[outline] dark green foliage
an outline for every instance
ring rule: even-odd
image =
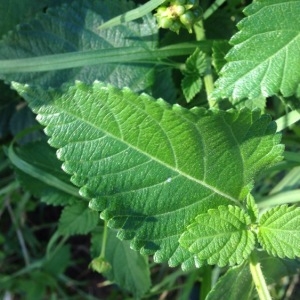
[[[184,299],[230,300],[275,299],[295,300],[299,274],[300,213],[299,204],[300,170],[299,115],[300,76],[299,69],[299,18],[300,0],[215,1],[179,0],[128,1],[124,0],[24,1],[0,1],[0,139],[0,297],[15,299]]]

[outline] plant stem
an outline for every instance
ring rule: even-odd
[[[164,0],[150,0],[143,5],[136,8],[109,20],[100,26],[99,29],[102,29],[107,28],[121,24],[138,19],[149,13],[153,10],[155,9],[162,4],[163,4]]]
[[[250,265],[250,269],[254,283],[258,293],[259,297],[260,300],[271,300],[271,298],[265,279],[261,269],[261,266],[259,262],[256,254],[254,250],[250,256],[250,261],[249,259]]]
[[[276,120],[277,128],[277,132],[281,131],[286,128],[290,126],[300,120],[300,113],[296,110],[294,110],[281,117]]]
[[[108,230],[107,221],[104,221],[104,226],[102,240],[101,250],[100,257],[105,257],[105,252],[107,240],[107,234]]]
[[[16,232],[22,252],[25,264],[28,267],[30,264],[30,259],[29,255],[25,242],[22,232],[19,227],[16,219],[14,215],[14,213],[10,204],[10,200],[9,197],[7,197],[5,203],[13,224],[15,227]]]
[[[211,108],[216,106],[216,101],[211,99],[210,98],[209,96],[212,92],[214,88],[214,84],[211,67],[211,59],[207,54],[206,56],[206,64],[207,62],[206,71],[204,77],[204,83],[206,91],[209,107]],[[194,25],[194,29],[197,41],[205,40],[205,32],[202,19]]]
[[[226,3],[226,0],[216,0],[203,14],[203,18],[204,20],[211,16],[225,1]]]
[[[155,49],[148,49],[141,47],[123,47],[104,49],[82,51],[65,53],[40,56],[23,58],[18,59],[0,60],[0,74],[7,74],[25,72],[37,72],[59,70],[101,64],[119,64],[138,63],[142,64],[146,63],[153,64],[158,64],[162,59],[166,59],[175,56],[191,55],[197,46],[204,52],[208,52],[211,47],[211,41],[202,41],[198,42],[180,43]]]
[[[203,267],[203,273],[201,285],[200,295],[200,299],[206,299],[206,298],[208,294],[212,288],[212,267],[209,265]]]

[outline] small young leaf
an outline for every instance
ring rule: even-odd
[[[194,97],[197,93],[199,93],[202,87],[202,83],[201,76],[205,72],[207,64],[206,61],[206,54],[202,52],[199,48],[197,48],[192,55],[187,58],[185,66],[187,68],[183,71],[184,77],[181,83],[182,89],[187,102],[190,102]]]
[[[187,58],[186,63],[186,70],[183,72],[186,74],[196,74],[196,73],[200,75],[204,73],[206,70],[207,65],[206,58],[206,54],[203,52],[198,48],[197,48],[192,55]]]
[[[202,87],[202,81],[200,77],[201,76],[196,74],[196,75],[191,74],[189,75],[185,75],[181,82],[181,84],[182,90],[187,102],[189,103],[194,97],[197,93],[199,93]]]
[[[186,232],[181,236],[179,241],[182,246],[198,257],[201,261],[206,261],[210,264],[218,264],[219,266],[232,265],[238,264],[248,257],[254,247],[255,241],[255,236],[248,228],[251,223],[250,217],[240,207],[228,205],[228,207],[222,206],[218,207],[218,209],[210,209],[207,213],[196,216],[196,222],[188,226]]]
[[[78,201],[71,206],[66,206],[63,210],[59,222],[58,232],[63,235],[87,234],[91,231],[97,226],[99,219],[99,214],[96,212],[90,209],[85,201]]]
[[[246,199],[246,203],[247,211],[251,219],[251,223],[256,223],[258,218],[259,213],[258,208],[255,201],[254,197],[250,194],[249,194]]]
[[[265,97],[280,93],[286,97],[295,94],[300,81],[300,70],[299,66],[300,54],[299,50],[300,46],[300,24],[299,20],[300,0],[289,1],[283,0],[258,0],[249,5],[244,11],[247,17],[238,24],[240,31],[232,37],[231,42],[234,46],[230,51],[226,57],[228,62],[221,71],[221,77],[216,83],[216,88],[212,95],[213,98],[219,98],[232,97],[236,99],[253,98],[261,96]]]
[[[283,205],[275,207],[264,214],[261,217],[259,225],[258,238],[259,241],[263,247],[269,254],[283,258],[283,257],[294,258],[300,256],[300,211],[300,207]]]

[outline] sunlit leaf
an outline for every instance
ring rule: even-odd
[[[110,227],[119,229],[118,237],[122,239],[132,239],[131,246],[145,254],[155,254],[154,259],[158,262],[168,260],[170,265],[176,265],[184,262],[184,267],[194,267],[194,256],[179,245],[178,238],[200,213],[206,213],[208,209],[228,204],[240,204],[252,189],[254,176],[265,168],[280,160],[283,148],[279,143],[281,135],[275,134],[276,126],[267,115],[260,116],[260,112],[246,110],[229,112],[216,110],[194,109],[188,110],[176,105],[172,107],[162,100],[155,100],[146,94],[138,95],[127,89],[120,90],[97,82],[90,86],[79,82],[62,90],[44,90],[16,84],[14,86],[38,115],[39,122],[46,126],[45,133],[51,137],[49,141],[52,146],[59,149],[57,153],[60,159],[64,161],[63,169],[72,175],[72,182],[81,187],[81,194],[91,199],[90,207],[101,212],[102,218],[107,219]]]
[[[300,4],[300,0],[258,0],[249,5],[244,11],[247,17],[238,24],[240,31],[232,37],[231,42],[234,46],[230,51],[226,57],[228,62],[221,71],[221,77],[216,83],[217,87],[212,96],[214,98],[219,98],[232,97],[236,99],[251,98],[255,98],[261,96],[265,97],[280,93],[284,96],[290,96],[295,94],[300,81],[300,70],[299,66],[300,54],[299,50],[300,46],[300,23],[299,18]]]

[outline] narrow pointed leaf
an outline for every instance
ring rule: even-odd
[[[300,257],[300,207],[283,205],[282,206],[278,206],[266,212],[261,218],[259,226],[258,237],[259,241],[263,247],[269,254],[283,258],[284,257],[293,258]]]
[[[280,160],[283,148],[279,143],[281,135],[275,134],[276,126],[268,116],[261,116],[258,111],[252,112],[248,110],[225,112],[225,111],[198,109],[188,110],[176,105],[172,107],[162,100],[155,100],[146,94],[138,95],[127,89],[121,90],[96,82],[91,86],[78,82],[75,86],[67,87],[62,91],[58,90],[45,91],[15,83],[14,86],[38,115],[39,122],[46,126],[45,133],[51,137],[49,141],[52,146],[59,149],[57,153],[60,159],[64,161],[63,169],[72,175],[72,182],[81,187],[81,194],[92,199],[90,206],[94,209],[102,212],[102,218],[109,220],[108,226],[119,229],[118,236],[122,239],[132,239],[131,246],[146,254],[155,253],[154,257],[157,262],[168,260],[171,266],[185,262],[191,267],[194,263],[193,255],[179,245],[178,240],[180,236],[197,215],[223,204],[240,203],[248,194],[253,185],[253,178],[258,172]]]
[[[244,11],[247,17],[238,24],[240,31],[232,37],[231,42],[234,46],[230,51],[226,57],[228,62],[221,71],[221,77],[216,83],[217,87],[212,96],[214,98],[219,98],[232,97],[236,99],[251,98],[255,98],[261,96],[269,96],[280,93],[285,96],[290,96],[295,94],[300,81],[300,70],[299,66],[300,54],[299,50],[300,46],[300,23],[299,18],[300,4],[300,0],[258,0],[249,5]]]
[[[207,213],[198,215],[196,218],[196,222],[188,226],[186,231],[181,237],[179,241],[181,245],[199,258],[199,260],[206,261],[210,264],[218,264],[219,266],[232,265],[238,264],[248,257],[254,247],[255,239],[253,232],[250,231],[249,226],[251,222],[250,216],[245,213],[245,211],[238,207],[229,205],[231,206],[221,206],[216,209],[210,209]]]

